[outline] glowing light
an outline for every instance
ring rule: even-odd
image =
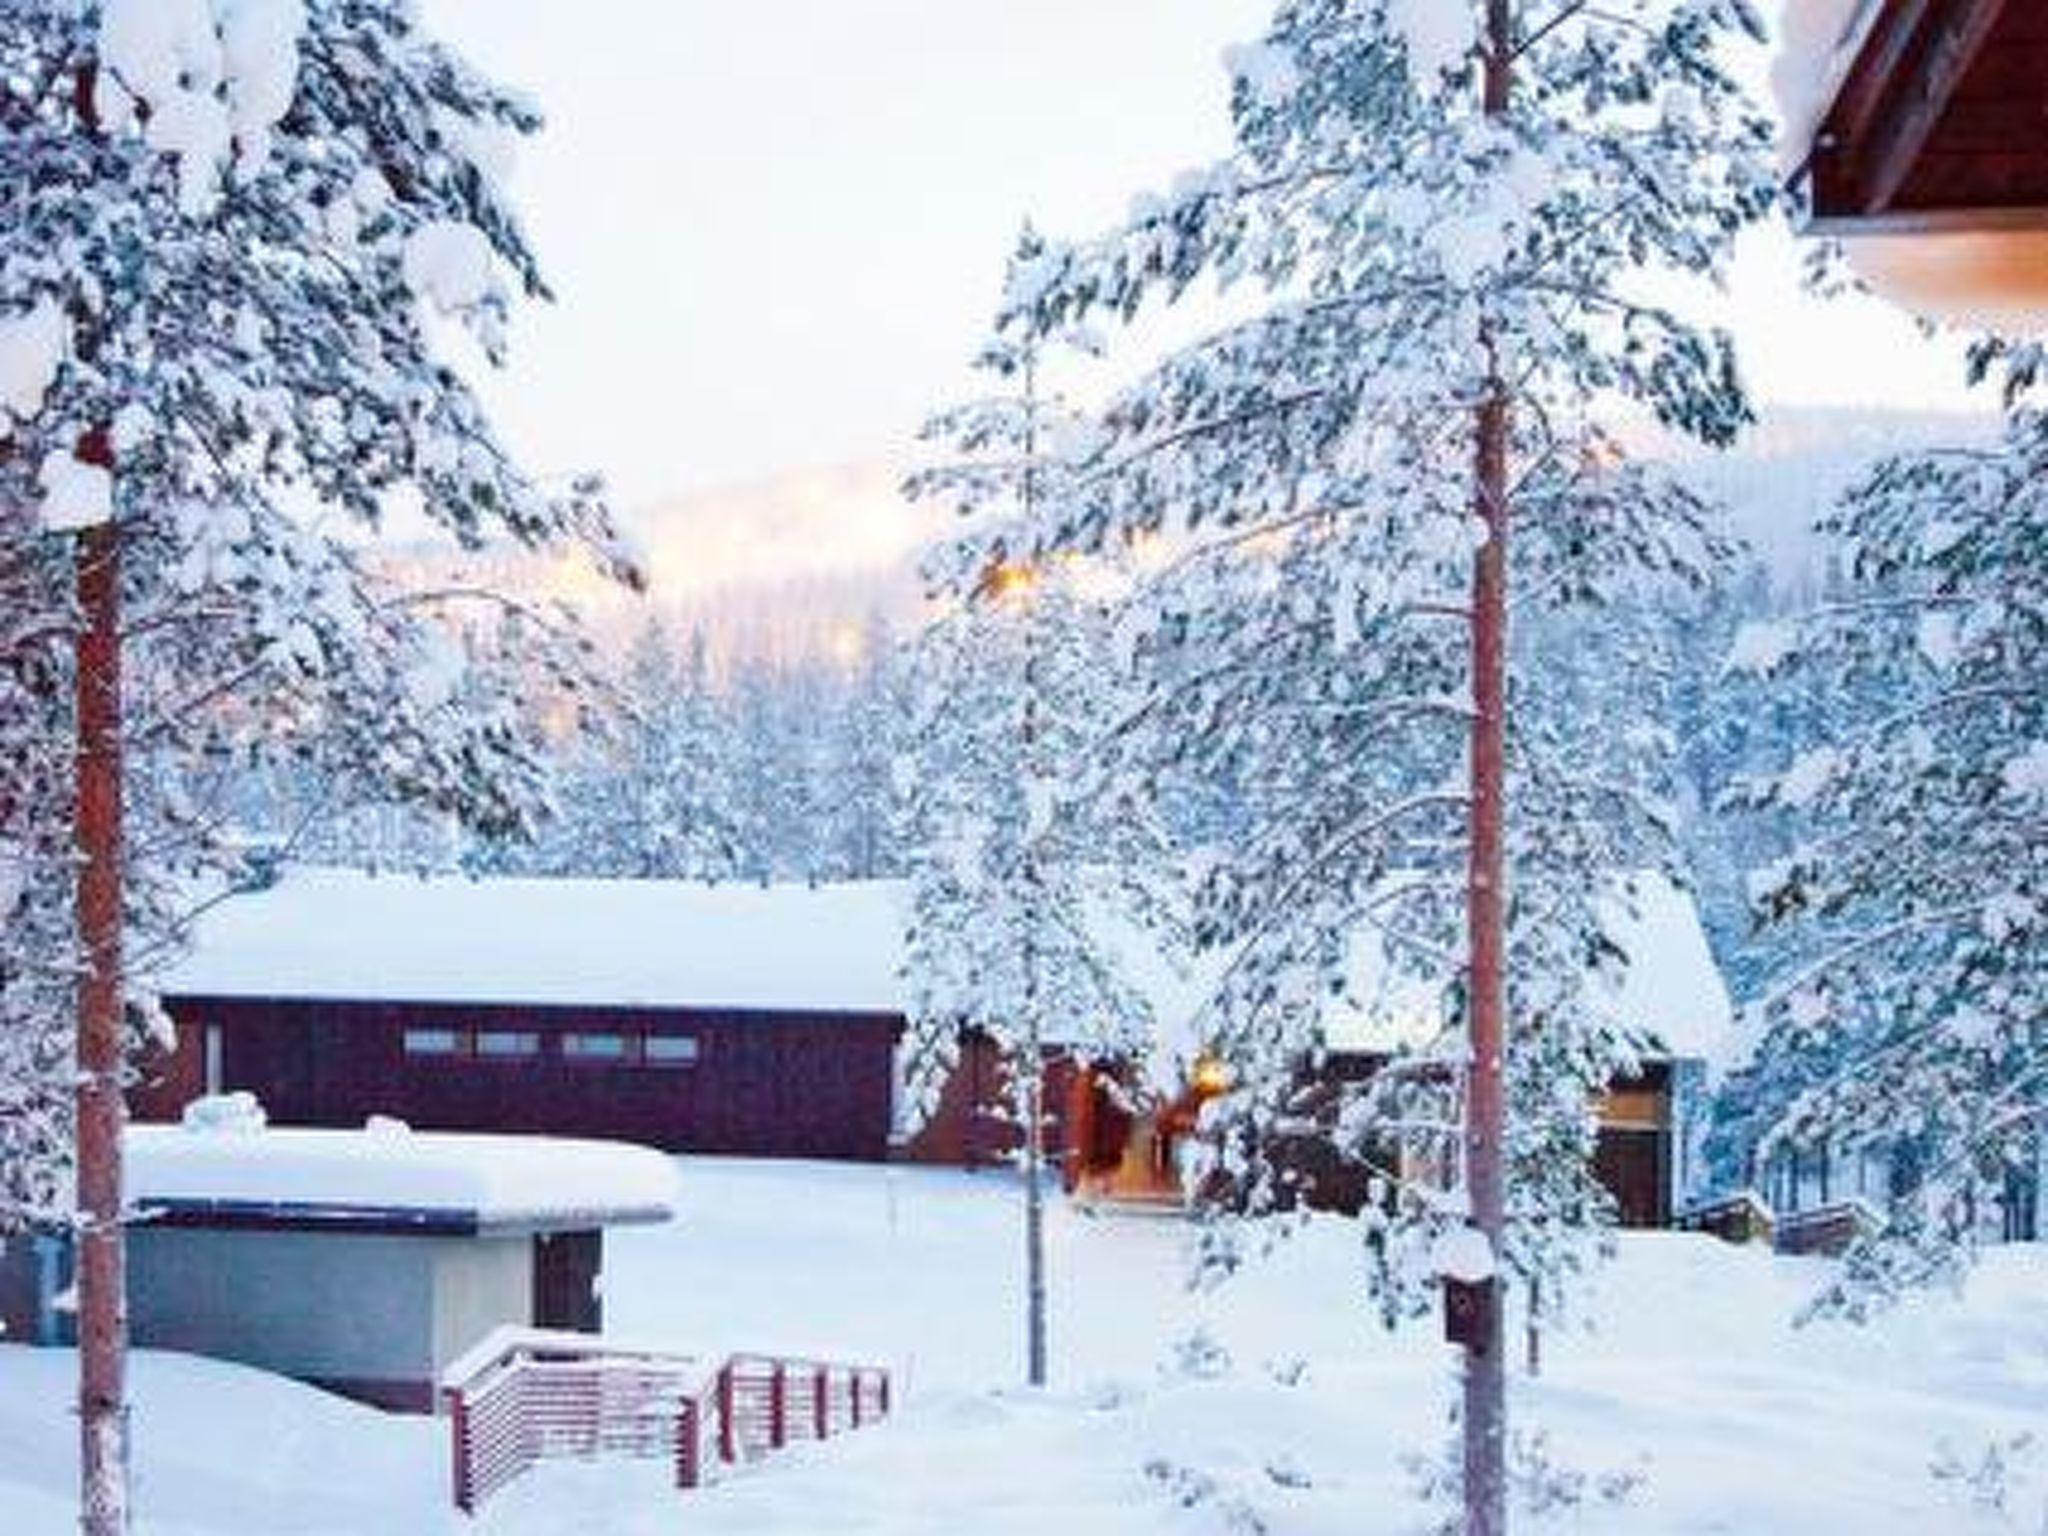
[[[860,628],[851,624],[841,624],[834,628],[828,639],[828,649],[834,661],[842,667],[852,667],[862,659],[865,651],[865,638]]]
[[[1190,1084],[1194,1093],[1201,1098],[1215,1097],[1229,1091],[1233,1083],[1232,1074],[1227,1064],[1215,1055],[1205,1053],[1196,1061],[1191,1075]]]
[[[1028,595],[1041,578],[1035,566],[1021,562],[997,560],[991,562],[982,576],[978,592],[986,599],[999,602],[1014,598],[1021,599]]]

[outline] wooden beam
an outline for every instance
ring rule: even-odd
[[[1930,8],[1940,0],[1880,0],[1878,12],[1863,29],[1853,62],[1837,88],[1836,97],[1819,127],[1817,138],[1822,143],[1832,141],[1846,147],[1859,145],[1865,140],[1891,86],[1906,63],[1911,44],[1926,21]]]
[[[1864,207],[1873,214],[1890,208],[2004,9],[2005,0],[1949,0],[1934,7],[1921,29],[1911,75],[1893,77],[1885,94],[1885,106],[1871,130],[1869,146],[1858,153]]]
[[[1934,137],[1991,34],[2007,14],[2007,0],[1885,0],[1856,43],[1856,55],[1816,133],[1808,163],[1814,216],[1820,221],[1888,214]]]
[[[1892,234],[1984,233],[2021,232],[2048,229],[2048,206],[1886,210],[1878,213],[1815,213],[1800,226],[1806,233],[1823,237]]]

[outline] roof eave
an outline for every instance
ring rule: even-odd
[[[511,1210],[324,1202],[171,1197],[138,1199],[132,1213],[138,1226],[183,1229],[259,1231],[318,1231],[356,1235],[462,1237],[531,1235],[589,1230],[612,1226],[659,1224],[673,1219],[673,1209],[664,1205],[574,1206]]]

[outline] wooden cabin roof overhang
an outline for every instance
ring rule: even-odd
[[[1848,62],[1804,158],[1802,180],[1810,229],[1821,234],[2048,229],[2048,4],[2041,0],[1867,0],[1843,46]]]

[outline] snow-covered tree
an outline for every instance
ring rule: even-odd
[[[1062,449],[1074,418],[1058,397],[1038,386],[1036,348],[994,344],[980,361],[1009,391],[940,413],[926,430],[956,457],[912,479],[911,495],[946,498],[966,520],[932,551],[928,569],[950,606],[917,641],[910,669],[919,682],[902,767],[913,901],[907,957],[911,996],[907,1075],[912,1105],[928,1112],[973,1038],[992,1043],[1006,1080],[1025,1182],[1028,1380],[1043,1385],[1047,1370],[1042,1198],[1045,1064],[1053,1046],[1076,1061],[1144,1059],[1151,1039],[1151,1002],[1135,969],[1146,961],[1106,936],[1132,933],[1137,912],[1156,913],[1158,868],[1167,843],[1150,802],[1097,771],[1116,699],[1107,605],[1069,561],[1027,566],[1009,558],[1011,532],[1069,489]],[[1033,260],[1039,243],[1027,230],[1017,260]]]
[[[632,640],[621,685],[627,716],[607,740],[594,744],[562,765],[561,813],[530,861],[539,872],[714,880],[731,876],[739,866],[741,851],[727,802],[730,773],[725,757],[731,740],[722,701],[714,691],[704,635],[694,631],[681,646],[664,623],[649,621]]]
[[[803,878],[808,874],[809,830],[812,823],[811,742],[817,716],[805,706],[813,686],[803,672],[770,659],[760,659],[741,669],[731,682],[726,712],[732,737],[727,760],[727,804],[739,853],[738,876],[758,883]]]
[[[1157,291],[1178,297],[1206,277],[1262,290],[1258,312],[1153,367],[1112,403],[1073,483],[1024,539],[1026,557],[1162,531],[1187,548],[1152,589],[1154,621],[1142,644],[1159,683],[1155,717],[1165,754],[1228,773],[1248,798],[1248,834],[1220,852],[1201,889],[1202,939],[1235,952],[1222,1009],[1256,1082],[1314,1043],[1318,1013],[1360,928],[1383,933],[1396,966],[1439,988],[1447,1020],[1459,1009],[1471,574],[1476,532],[1472,413],[1491,394],[1512,405],[1510,582],[1520,622],[1511,729],[1513,965],[1519,1091],[1556,1097],[1548,1115],[1516,1116],[1527,1132],[1562,1116],[1584,1128],[1587,1096],[1627,1054],[1623,1031],[1593,1026],[1582,983],[1615,957],[1597,909],[1627,871],[1660,860],[1660,819],[1625,728],[1594,742],[1596,720],[1557,697],[1570,614],[1701,577],[1719,552],[1696,497],[1625,455],[1602,422],[1626,407],[1719,445],[1747,418],[1729,343],[1647,295],[1646,270],[1717,274],[1735,232],[1769,206],[1764,127],[1727,72],[1720,49],[1748,9],[1718,0],[1507,6],[1512,91],[1504,111],[1487,112],[1480,96],[1480,7],[1387,0],[1304,0],[1281,5],[1264,39],[1233,54],[1238,152],[1141,204],[1125,228],[1015,267],[1003,315],[1013,334],[1040,335],[1100,312],[1131,316]],[[1553,1200],[1525,1205],[1510,1262],[1540,1272],[1557,1256],[1527,1247]]]
[[[908,708],[909,679],[904,674],[904,653],[885,618],[875,613],[861,629],[858,649],[847,672],[835,676],[826,714],[828,733],[820,763],[818,877],[826,879],[873,879],[902,873],[892,831],[896,816],[893,766]]]
[[[531,826],[545,781],[541,692],[576,710],[587,686],[586,649],[561,612],[460,587],[409,591],[379,576],[370,537],[388,514],[420,517],[465,548],[500,536],[530,547],[584,544],[614,574],[626,572],[594,485],[545,490],[512,464],[445,350],[463,331],[495,363],[513,288],[546,292],[501,186],[505,151],[538,117],[431,39],[401,1],[27,0],[9,7],[0,39],[0,563],[10,593],[0,754],[25,772],[4,796],[12,862],[27,873],[0,943],[7,1064],[42,1060],[68,1012],[75,968],[70,915],[72,537],[118,556],[127,686],[121,733],[134,780],[127,875],[131,1010],[149,1016],[147,968],[173,938],[183,880],[220,871],[233,854],[178,782],[193,764],[301,761],[362,796],[406,800],[496,831]],[[11,1137],[0,1207],[7,1221],[62,1219],[45,1153],[67,1147],[62,1096],[51,1092],[28,1110],[38,1129]],[[121,1490],[103,1476],[88,1484],[88,1528],[113,1529]]]
[[[1798,815],[1804,835],[1789,855],[1755,872],[1751,892],[1760,921],[1792,949],[1762,1008],[1772,1028],[1749,1075],[1752,1119],[1775,1124],[1763,1148],[1869,1150],[1888,1156],[1894,1177],[1886,1229],[1854,1250],[1833,1301],[1857,1312],[1901,1286],[1960,1269],[2007,1199],[2039,1180],[2048,1106],[2048,348],[1988,343],[1975,354],[1978,374],[2003,370],[2007,414],[2003,439],[1985,447],[1909,454],[1886,461],[1848,495],[1825,525],[1843,547],[1848,586],[1839,599],[1779,629],[1753,659],[1783,677],[1823,679],[1850,711],[1752,792],[1756,805]]]
[[[1155,533],[1195,545],[1159,596],[1149,638],[1168,751],[1212,756],[1260,802],[1243,837],[1217,849],[1199,892],[1199,938],[1231,958],[1218,1010],[1245,1086],[1217,1111],[1270,1122],[1277,1085],[1318,1045],[1322,1014],[1361,932],[1377,936],[1395,968],[1435,994],[1442,1023],[1508,1019],[1506,1245],[1475,1267],[1451,1229],[1497,1221],[1490,1115],[1452,1123],[1383,1102],[1398,1082],[1427,1086],[1466,1069],[1482,1087],[1496,1060],[1439,1048],[1428,1062],[1393,1061],[1346,1123],[1363,1143],[1421,1135],[1415,1166],[1451,1172],[1448,1189],[1389,1163],[1372,1217],[1380,1294],[1400,1311],[1453,1250],[1460,1271],[1524,1276],[1554,1297],[1603,1207],[1590,1168],[1593,1094],[1631,1057],[1632,1040],[1588,983],[1620,960],[1601,910],[1634,869],[1669,857],[1628,738],[1546,713],[1546,679],[1523,659],[1498,705],[1494,613],[1504,586],[1519,619],[1638,598],[1646,584],[1698,579],[1716,555],[1697,499],[1624,455],[1604,423],[1632,410],[1716,445],[1730,441],[1747,416],[1728,338],[1700,329],[1667,297],[1720,272],[1736,232],[1771,206],[1766,123],[1746,102],[1722,52],[1733,30],[1759,30],[1742,0],[1487,0],[1286,0],[1260,41],[1233,53],[1236,151],[1146,200],[1111,234],[1015,266],[1002,312],[1007,335],[1031,338],[1209,284],[1257,291],[1243,318],[1149,369],[1105,411],[1101,434],[1018,552],[1033,560]],[[1468,1355],[1467,1416],[1476,1529],[1495,1530],[1500,1435],[1498,1345]],[[1506,889],[1494,878],[1492,797],[1466,798],[1465,751],[1490,762],[1506,717]],[[1507,903],[1504,965],[1465,941],[1495,936],[1493,903]]]

